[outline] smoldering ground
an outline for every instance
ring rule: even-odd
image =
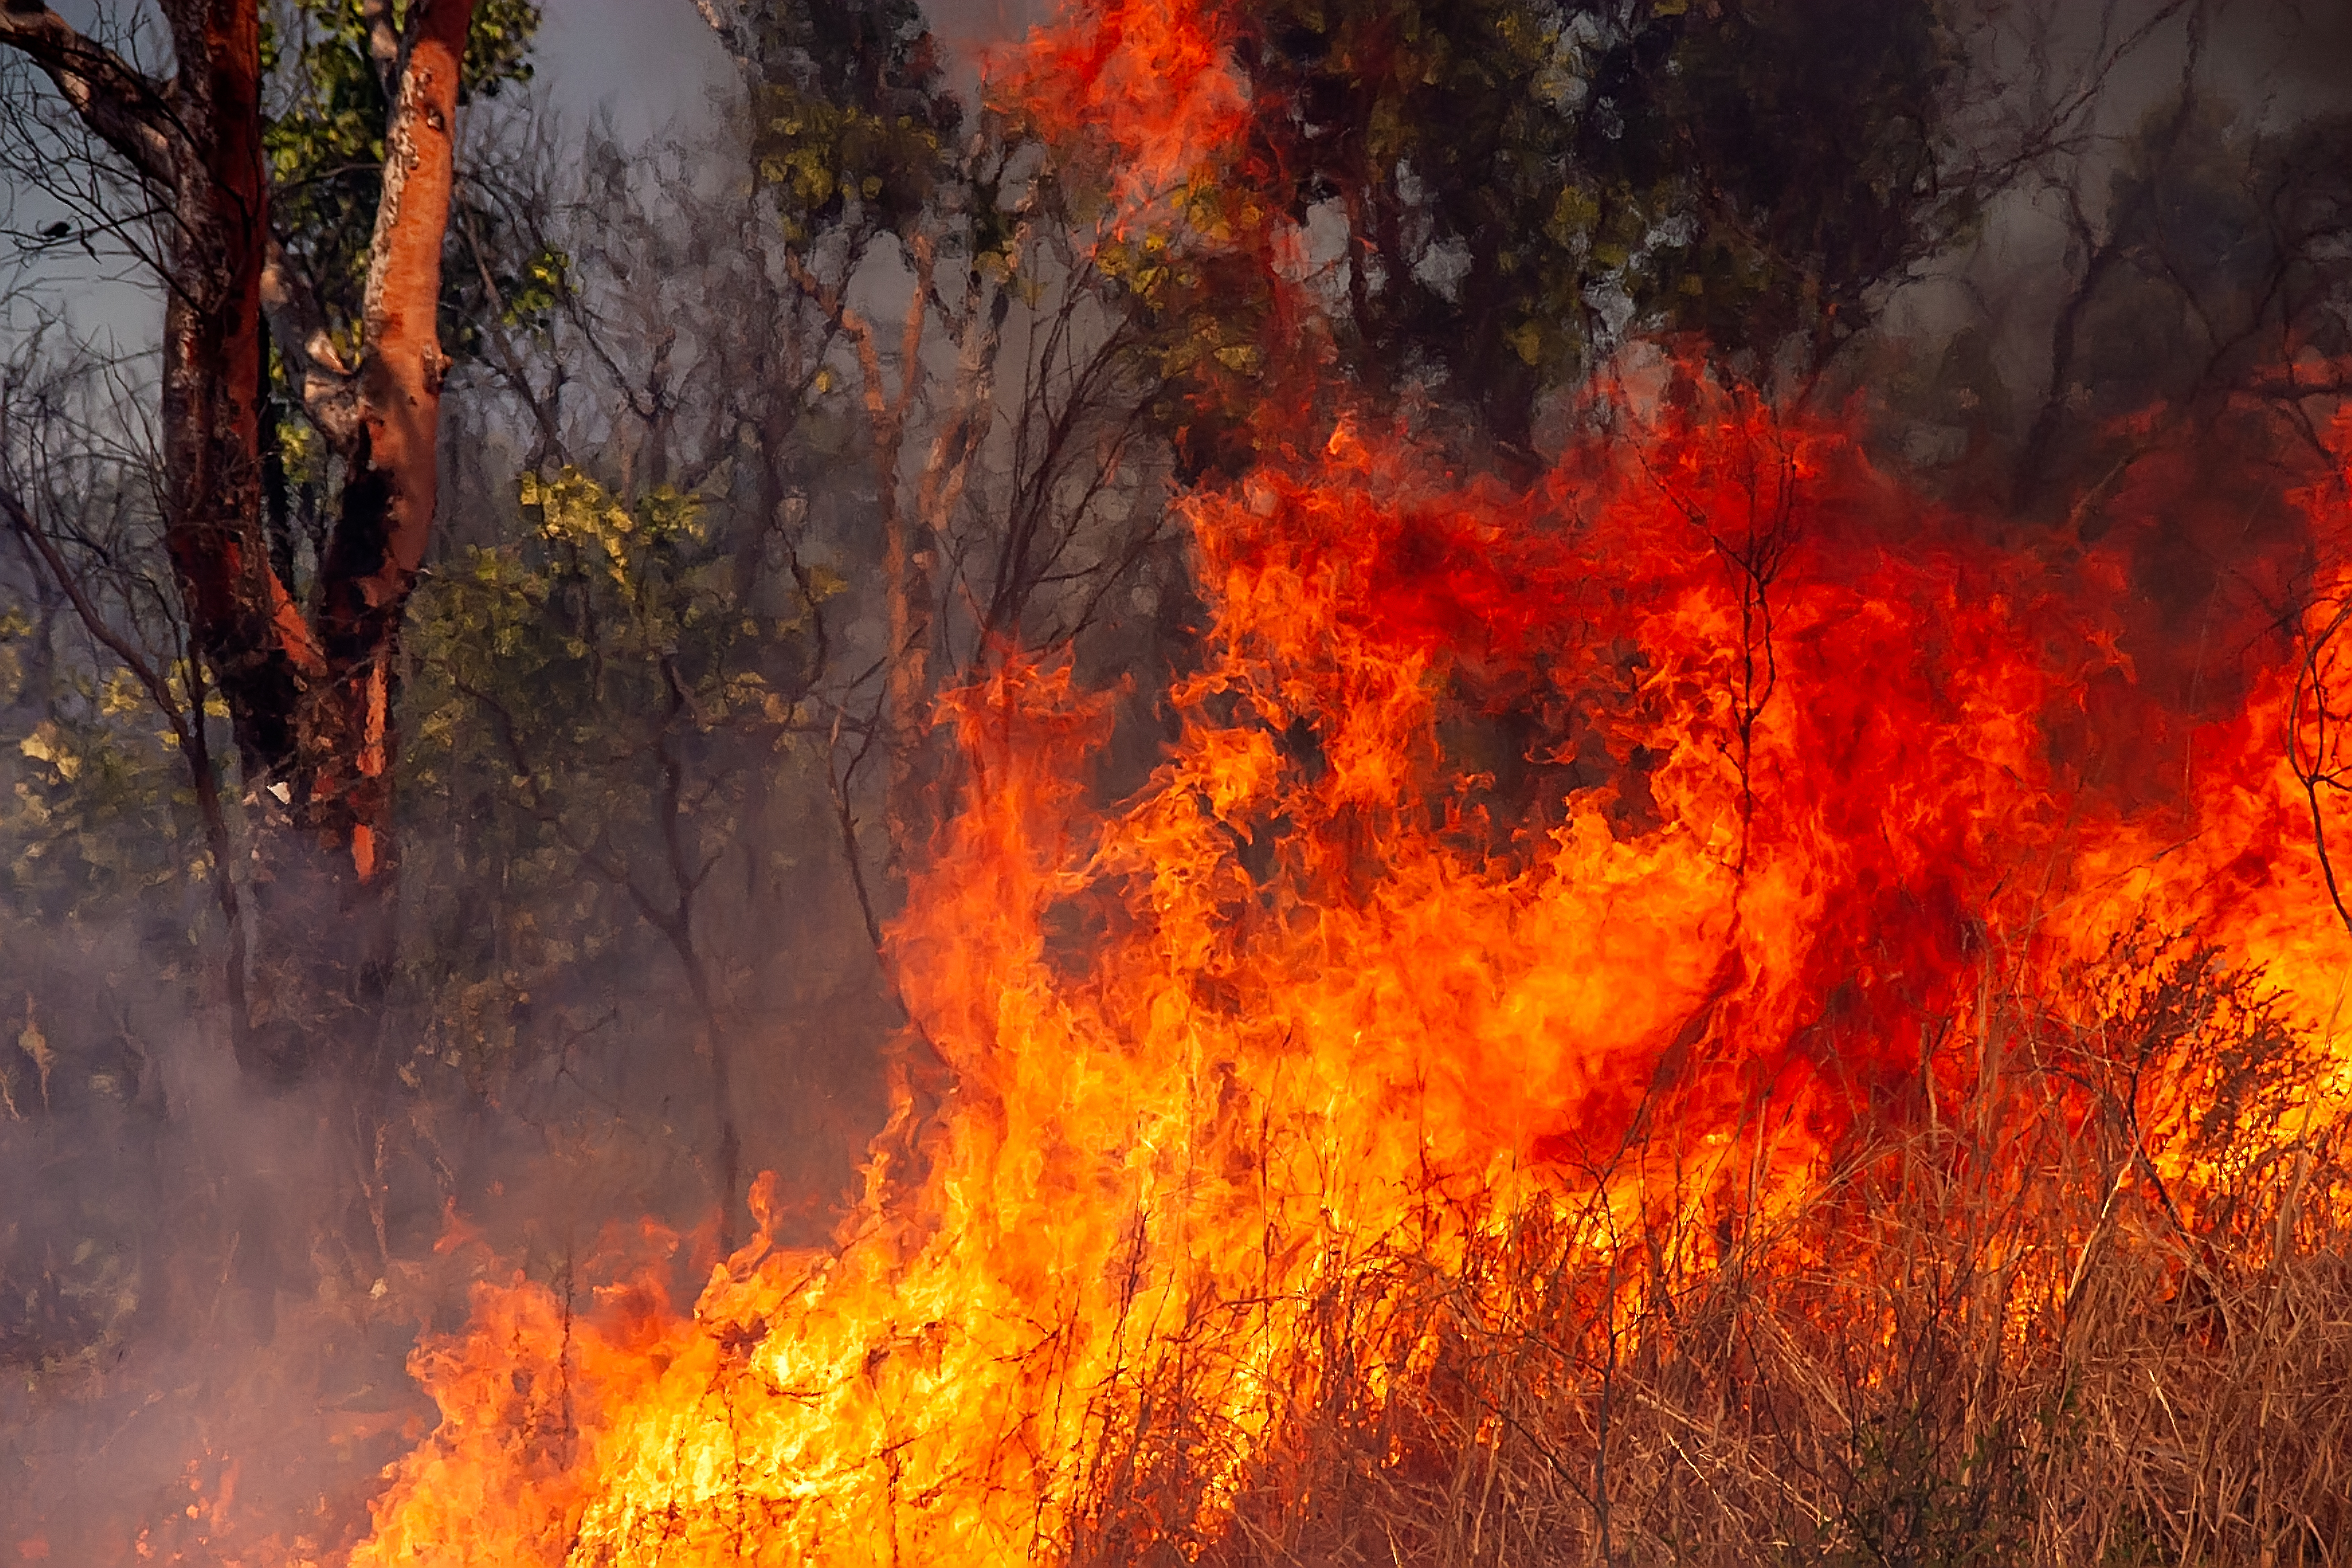
[[[462,1326],[473,1282],[526,1272],[581,1293],[665,1257],[677,1299],[688,1300],[717,1257],[705,1066],[674,1002],[618,984],[582,997],[539,996],[543,1016],[581,1020],[524,1071],[456,1068],[457,1050],[404,1053],[404,1090],[372,1123],[356,1116],[348,1085],[313,1080],[272,1091],[241,1072],[205,1000],[205,974],[157,957],[184,949],[184,931],[166,920],[163,930],[58,931],[43,943],[12,942],[8,1104],[0,1121],[0,1340],[10,1371],[0,1395],[0,1510],[9,1548],[28,1562],[320,1561],[355,1540],[379,1474],[437,1418],[404,1368],[419,1338]],[[757,1166],[790,1173],[787,1229],[816,1240],[879,1107],[860,1067],[878,1043],[855,1037],[857,1012],[814,976],[828,944],[809,920],[772,928],[797,946],[806,994],[773,1014],[735,1079],[735,1109]]]

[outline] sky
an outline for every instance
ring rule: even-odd
[[[706,111],[710,93],[728,85],[729,68],[722,51],[691,0],[541,0],[543,12],[537,74],[566,114],[583,116],[607,106],[625,139],[661,128],[681,116],[688,123]],[[1049,13],[1049,0],[932,0],[925,7],[936,33],[949,45],[967,89],[982,55],[991,47],[1013,39]]]
[[[566,113],[583,114],[609,105],[624,135],[662,127],[673,114],[701,114],[711,91],[728,84],[728,62],[691,0],[541,0],[543,17],[538,57],[538,73]],[[949,45],[967,89],[984,51],[1018,37],[1050,14],[1053,0],[929,0],[924,7],[935,32]]]
[[[624,138],[632,141],[682,116],[688,120],[705,116],[710,94],[727,85],[730,68],[723,52],[690,0],[544,0],[537,72],[551,100],[569,117],[583,118],[608,106]]]
[[[535,62],[537,89],[563,117],[578,123],[608,108],[624,140],[634,140],[665,128],[689,129],[709,116],[713,93],[727,87],[730,68],[723,52],[690,0],[543,0],[543,24]],[[65,305],[79,326],[125,341],[152,340],[160,326],[152,284],[142,277],[123,278],[121,266],[100,267],[77,250],[49,258],[28,273],[49,300]],[[136,7],[121,0],[52,0],[58,12],[78,27],[104,33],[103,19],[129,16]],[[13,227],[33,230],[50,220],[47,209],[29,203],[15,215]]]

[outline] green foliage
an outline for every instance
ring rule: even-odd
[[[529,56],[541,18],[540,5],[533,0],[477,0],[461,70],[461,101],[473,95],[494,96],[506,83],[528,81],[534,71]]]
[[[1953,168],[1962,155],[1945,123],[1961,60],[1935,0],[1748,0],[1726,5],[1708,26],[1691,28],[1659,95],[1659,109],[1691,169],[1696,230],[1648,282],[1679,299],[1665,319],[1723,345],[1768,351],[1786,336],[1839,339],[1866,323],[1872,290],[1969,232],[1979,220],[1981,190]]]
[[[1182,226],[1110,238],[1096,247],[1091,259],[1097,275],[1119,299],[1133,338],[1132,356],[1143,368],[1147,384],[1157,389],[1152,410],[1156,423],[1170,434],[1183,468],[1196,475],[1248,457],[1255,420],[1266,409],[1283,405],[1286,395],[1311,396],[1328,389],[1318,385],[1278,391],[1268,386],[1266,345],[1277,314],[1275,292],[1252,245],[1234,245],[1235,237],[1262,231],[1268,211],[1244,188],[1208,185],[1189,194]]]
[[[1939,179],[1945,90],[1957,61],[1930,0],[1724,0],[1699,8],[1673,0],[1277,0],[1246,14],[1242,48],[1263,139],[1252,176],[1299,222],[1319,205],[1345,224],[1332,290],[1339,346],[1352,370],[1378,388],[1419,381],[1470,405],[1506,440],[1525,440],[1536,395],[1580,374],[1599,353],[1631,333],[1702,332],[1720,351],[1769,356],[1792,337],[1832,343],[1864,319],[1870,290],[1958,232],[1973,216],[1966,192],[1948,196]]]
[[[551,995],[572,995],[622,949],[640,917],[667,919],[720,858],[754,836],[750,816],[805,724],[801,708],[819,658],[807,610],[842,584],[819,573],[779,588],[707,527],[697,498],[663,488],[626,503],[594,478],[570,468],[520,479],[527,537],[509,545],[470,548],[427,577],[414,600],[404,803],[411,822],[446,815],[450,864],[425,879],[444,888],[497,888],[497,895],[444,910],[427,984],[443,992],[430,1009],[453,1057],[472,1070],[490,1068],[520,1048],[516,1023]]]
[[[100,920],[134,908],[143,897],[208,874],[188,771],[144,693],[125,671],[73,668],[57,673],[45,692],[26,693],[23,656],[8,632],[22,617],[0,617],[0,694],[16,689],[18,721],[0,759],[0,844],[8,847],[0,869],[0,899],[7,918],[37,925],[69,920]]]
[[[360,0],[282,0],[265,32],[265,71],[273,89],[264,136],[272,181],[275,222],[290,256],[310,279],[345,349],[356,346],[368,254],[380,195],[387,104],[369,52]],[[479,238],[507,321],[541,321],[561,289],[565,259],[558,253],[514,245],[495,206],[461,180],[449,232],[439,321],[444,350],[460,360],[477,350],[480,326],[494,310],[471,244]],[[464,65],[461,102],[494,96],[506,85],[529,80],[540,7],[530,0],[477,0]]]
[[[504,309],[499,317],[502,324],[512,327],[542,327],[567,289],[572,263],[562,250],[541,247],[531,254],[514,275],[499,280]]]
[[[782,85],[769,88],[763,95],[764,126],[758,141],[761,171],[782,211],[788,239],[803,245],[820,229],[853,215],[870,215],[874,227],[900,229],[919,212],[939,178],[942,150],[940,135],[929,126],[906,116],[889,120]]]
[[[754,152],[793,244],[805,244],[819,231],[840,224],[904,234],[950,177],[963,107],[944,84],[936,45],[914,0],[819,0],[814,4],[764,4],[752,7],[748,41],[761,78],[754,90]]]
[[[13,606],[0,613],[0,710],[5,710],[16,702],[23,690],[26,673],[20,644],[32,629],[32,623],[17,609]]]

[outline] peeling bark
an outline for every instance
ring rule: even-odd
[[[459,71],[474,0],[426,0],[401,71],[387,137],[384,172],[363,301],[363,348],[357,372],[357,418],[344,454],[349,468],[340,513],[322,567],[317,617],[327,672],[306,691],[300,717],[299,795],[304,824],[326,843],[347,850],[351,875],[362,885],[387,879],[396,862],[391,830],[388,756],[396,744],[391,719],[401,622],[431,536],[437,484],[436,444],[440,392],[446,363],[436,334],[442,254],[454,184],[454,136]]]
[[[278,302],[296,342],[307,407],[345,462],[340,511],[320,565],[312,614],[321,665],[294,702],[291,750],[278,763],[286,828],[267,849],[258,897],[257,965],[265,1005],[278,1017],[276,1059],[259,1065],[278,1076],[298,1075],[329,1051],[363,1080],[382,1078],[380,1012],[394,961],[393,906],[398,858],[392,794],[401,626],[435,521],[439,395],[446,363],[436,334],[442,254],[451,205],[459,71],[474,0],[422,0],[399,71],[386,137],[383,185],[369,255],[358,364],[344,373],[324,331],[300,321],[305,306],[282,265]]]

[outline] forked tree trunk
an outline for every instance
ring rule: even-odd
[[[283,1080],[329,1060],[357,1080],[374,1076],[377,1006],[391,958],[393,721],[401,623],[433,526],[442,358],[436,330],[441,251],[450,209],[458,77],[475,0],[413,0],[405,56],[382,58],[390,104],[383,193],[371,246],[359,364],[347,367],[272,239],[263,135],[258,0],[163,0],[179,72],[169,84],[149,79],[33,0],[0,5],[0,41],[29,56],[92,131],[129,163],[167,217],[163,406],[165,539],[186,615],[229,709],[256,830],[252,1014],[231,1020],[240,1060],[249,1070]],[[346,465],[341,509],[307,614],[270,561],[264,515],[259,401],[264,311],[307,411]]]
[[[257,900],[260,1002],[275,1015],[255,1064],[282,1073],[301,1071],[322,1051],[359,1056],[362,1072],[378,1068],[376,1016],[393,959],[392,900],[398,857],[392,816],[399,646],[405,607],[429,542],[436,508],[440,388],[446,364],[436,335],[442,252],[453,193],[455,126],[461,65],[474,0],[423,0],[387,125],[384,173],[363,300],[362,358],[351,381],[352,418],[328,427],[346,467],[340,513],[320,569],[314,615],[320,665],[292,710],[291,748],[272,772],[285,788],[288,825]]]

